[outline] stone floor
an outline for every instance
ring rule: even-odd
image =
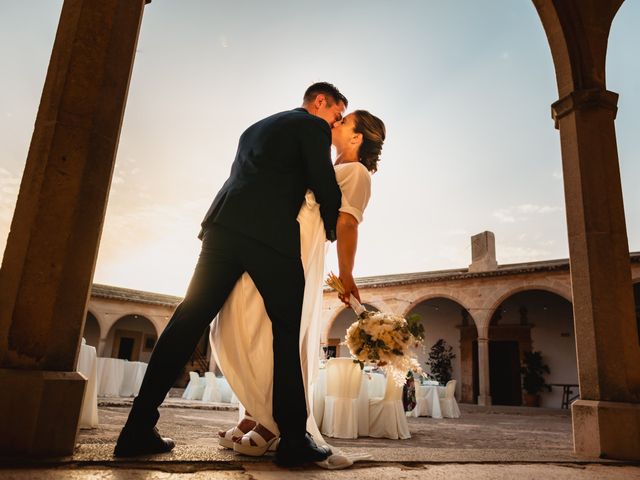
[[[373,457],[369,461],[359,462],[347,470],[332,472],[316,468],[285,470],[275,467],[270,457],[256,458],[239,456],[218,447],[214,432],[230,427],[237,420],[237,411],[229,409],[228,405],[207,406],[200,403],[170,399],[161,410],[160,431],[176,440],[177,446],[173,453],[124,461],[111,457],[114,443],[128,412],[128,401],[102,401],[99,411],[100,425],[97,429],[80,431],[76,453],[71,457],[56,459],[0,459],[0,478],[21,480],[42,479],[207,479],[285,480],[290,479],[426,479],[502,479],[521,478],[526,479],[551,478],[555,480],[572,479],[640,479],[640,464],[577,457],[573,454],[571,440],[571,419],[568,411],[514,407],[482,407],[461,404],[462,416],[458,419],[411,418],[408,423],[413,436],[408,441],[366,438],[354,440],[331,439],[330,443],[347,452],[368,452]]]

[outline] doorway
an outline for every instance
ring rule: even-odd
[[[519,345],[517,341],[489,341],[489,348],[490,374],[490,384],[492,403],[498,405],[513,405],[520,406],[522,403]]]
[[[132,361],[138,361],[142,342],[142,333],[140,332],[118,329],[115,333],[112,355],[112,358],[117,358]]]

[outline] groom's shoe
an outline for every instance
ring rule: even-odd
[[[119,457],[129,457],[143,455],[166,453],[172,450],[176,443],[170,438],[164,438],[160,436],[157,428],[143,429],[136,429],[124,427],[121,432],[114,450],[114,456]]]
[[[275,462],[278,466],[285,467],[290,467],[301,466],[308,463],[322,461],[329,457],[332,453],[329,447],[325,446],[317,446],[309,434],[307,433],[303,439],[293,442],[282,436],[275,458]]]

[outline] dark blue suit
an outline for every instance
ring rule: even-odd
[[[156,344],[139,394],[135,401],[128,421],[133,427],[155,425],[159,416],[157,409],[193,351],[207,326],[217,314],[238,279],[244,272],[248,272],[263,297],[273,328],[274,370],[273,414],[283,436],[293,439],[304,437],[307,416],[299,354],[299,334],[304,288],[304,273],[300,257],[300,232],[296,218],[307,189],[312,189],[319,204],[328,239],[334,240],[341,195],[330,159],[331,130],[324,120],[299,108],[273,115],[254,124],[242,134],[230,176],[214,200],[202,223],[200,237],[203,241],[202,249],[185,299],[179,306]],[[261,361],[247,357],[246,362]]]

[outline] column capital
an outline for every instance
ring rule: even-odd
[[[577,110],[597,108],[607,109],[613,111],[615,117],[617,112],[618,94],[608,90],[595,88],[591,89],[576,90],[555,102],[551,105],[552,113],[552,117],[555,123],[555,129],[559,128],[559,119]]]

